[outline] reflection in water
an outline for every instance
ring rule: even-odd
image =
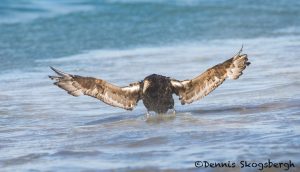
[[[158,123],[167,122],[174,121],[176,117],[176,114],[172,114],[174,113],[170,114],[159,114],[148,116],[150,117],[145,116],[145,121],[150,124],[151,123]]]

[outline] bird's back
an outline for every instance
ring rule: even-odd
[[[172,96],[173,92],[172,86],[169,77],[162,76],[162,75],[153,74],[148,76],[144,79],[143,86],[143,97],[142,95],[143,102],[148,111],[154,111],[157,113],[164,113],[168,111],[169,109],[173,109],[174,105],[174,101]]]

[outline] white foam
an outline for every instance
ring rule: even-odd
[[[179,58],[189,58],[193,57],[202,58],[219,58],[218,60],[226,59],[232,56],[237,53],[242,45],[244,45],[243,52],[254,56],[259,54],[268,53],[271,55],[279,54],[283,47],[295,46],[295,42],[300,42],[300,36],[284,36],[286,37],[268,38],[240,39],[235,39],[215,40],[199,42],[187,42],[180,45],[167,45],[163,47],[159,46],[145,47],[140,47],[121,50],[119,49],[112,49],[92,50],[88,51],[75,55],[58,58],[42,59],[36,61],[39,62],[67,62],[72,61],[77,63],[96,60],[115,58],[141,58],[139,57],[148,58],[166,58],[171,57],[172,59]]]

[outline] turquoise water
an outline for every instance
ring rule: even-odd
[[[98,49],[124,49],[138,47],[175,45],[193,41],[204,41],[218,39],[231,39],[261,37],[276,37],[284,35],[299,35],[300,15],[300,1],[275,1],[269,0],[256,3],[249,1],[226,1],[220,0],[204,1],[158,1],[92,1],[15,1],[3,0],[0,6],[0,34],[1,62],[0,67],[1,71],[12,68],[20,68],[32,66],[35,59],[56,58],[77,54],[83,51]]]
[[[100,1],[21,1],[3,0],[0,5],[0,161],[1,171],[76,171],[117,170],[128,171],[133,170],[214,171],[218,169],[195,169],[194,162],[198,160],[220,162],[247,160],[256,162],[292,160],[299,167],[300,132],[299,128],[300,116],[300,19],[300,2],[295,0],[288,1],[226,1],[222,0],[206,1],[128,1],[124,0]],[[252,63],[241,78],[235,81],[229,80],[225,82],[216,90],[202,100],[182,107],[176,97],[176,117],[155,117],[148,121],[144,120],[145,109],[141,101],[134,111],[127,111],[109,106],[89,97],[73,97],[54,86],[47,76],[53,72],[47,66],[53,66],[70,73],[101,78],[120,86],[143,79],[147,75],[155,73],[173,77],[181,80],[194,77],[212,66],[225,60],[235,54],[242,44]],[[253,167],[241,171],[256,171]],[[228,172],[233,169],[221,169]]]

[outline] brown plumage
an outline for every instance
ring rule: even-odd
[[[123,108],[127,110],[131,110],[135,107],[137,103],[140,98],[139,93],[140,87],[140,83],[133,83],[126,87],[119,87],[109,83],[103,80],[90,77],[85,77],[74,75],[68,74],[51,67],[52,70],[56,72],[60,76],[49,76],[51,79],[56,81],[54,84],[61,88],[65,90],[70,94],[74,96],[79,96],[83,94],[96,98],[110,105],[117,107]]]
[[[153,111],[157,113],[164,113],[174,108],[174,102],[172,94],[178,95],[182,105],[188,104],[200,99],[207,95],[224,82],[226,78],[237,79],[242,75],[242,71],[250,64],[246,54],[241,54],[241,49],[238,54],[222,63],[210,68],[200,75],[193,79],[180,81],[156,74],[149,75],[142,81],[130,84],[125,87],[118,87],[103,80],[90,77],[83,77],[81,76],[68,74],[51,67],[52,70],[56,72],[59,76],[49,76],[51,79],[56,81],[54,84],[65,90],[70,94],[74,96],[86,95],[97,98],[107,104],[117,107],[123,108],[127,110],[131,110],[136,106],[138,101],[142,99],[144,104],[148,111]]]

